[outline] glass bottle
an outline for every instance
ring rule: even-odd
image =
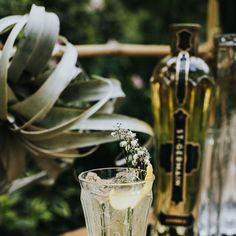
[[[168,235],[197,235],[197,219],[202,166],[203,162],[202,152],[205,132],[209,122],[209,115],[211,108],[211,102],[213,94],[214,82],[211,72],[205,61],[198,56],[199,37],[200,27],[198,24],[175,24],[171,26],[171,54],[165,58],[155,67],[151,81],[151,91],[152,105],[154,117],[155,139],[155,162],[154,160],[155,172],[157,181],[154,190],[154,212],[156,219],[156,223],[153,231],[153,235]]]
[[[212,177],[210,178],[209,189],[209,206],[211,210],[209,213],[209,222],[213,223],[208,227],[210,232],[211,228],[215,229],[214,235],[236,235],[236,199],[235,195],[236,181],[236,34],[223,34],[217,36],[215,42],[217,64],[216,75],[217,87],[215,111],[216,111],[214,125],[212,129],[217,135],[213,136],[212,139],[213,150],[211,160]]]
[[[223,34],[217,36],[215,42],[216,40],[216,48],[217,68],[216,72],[217,72],[216,76],[217,80],[217,109],[217,127],[225,126],[229,125],[231,120],[236,113],[236,102],[235,104],[236,98],[236,34]]]

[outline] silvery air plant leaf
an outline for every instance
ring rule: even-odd
[[[21,16],[9,16],[0,20],[0,34],[9,34],[0,53],[0,158],[0,193],[12,192],[43,179],[55,180],[60,173],[72,163],[75,158],[83,157],[90,154],[96,150],[98,145],[118,140],[109,134],[117,123],[122,123],[123,127],[152,136],[153,132],[151,127],[146,123],[137,119],[113,113],[115,100],[125,96],[121,88],[120,82],[115,79],[106,79],[97,75],[85,80],[81,75],[84,71],[78,66],[77,59],[78,55],[76,47],[59,34],[59,20],[56,14],[45,11],[44,7],[33,5],[29,14]],[[27,155],[34,159],[43,172],[24,178],[24,172]],[[63,54],[56,56],[54,52],[58,47],[63,49]],[[86,147],[86,152],[82,149]]]

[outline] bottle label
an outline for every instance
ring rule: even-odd
[[[187,114],[181,109],[174,113],[174,134],[173,155],[173,161],[172,182],[172,195],[171,200],[176,204],[184,200],[183,199],[184,180],[185,174],[184,167],[186,155],[186,124]]]
[[[176,33],[177,39],[176,46],[179,51],[188,51],[188,52],[192,49],[193,45],[192,40],[193,42],[193,36],[192,32],[186,29],[182,29]]]
[[[188,227],[192,226],[194,221],[194,217],[190,214],[190,215],[183,216],[175,215],[167,215],[161,212],[159,215],[159,220],[162,225],[173,226],[181,226]]]
[[[189,66],[190,64],[189,53],[184,51],[180,51],[182,52],[179,52],[176,62],[176,87],[177,91],[176,92],[177,100],[179,104],[183,104],[185,102],[187,86],[189,74]]]
[[[168,215],[162,212],[158,215],[162,224],[172,226],[191,226],[194,221],[193,215],[184,208],[184,204],[188,197],[186,182],[186,179],[191,176],[193,172],[198,170],[200,154],[199,152],[200,150],[198,143],[187,142],[187,135],[188,113],[182,109],[178,109],[174,114],[174,123],[173,138],[173,142],[169,142],[161,145],[160,156],[160,165],[166,172],[166,173],[171,175],[171,179],[169,185],[171,189],[171,206],[178,206],[178,210],[175,210],[170,207],[168,210]],[[185,215],[182,213],[185,212]]]
[[[200,148],[198,143],[188,142],[186,140],[186,136],[187,130],[186,130],[188,118],[188,114],[182,109],[180,109],[175,112],[174,117],[174,142],[170,142],[162,144],[160,148],[160,164],[161,168],[165,170],[166,173],[172,173],[172,199],[177,205],[181,201],[183,201],[183,197],[184,181],[185,175],[191,175],[192,172],[197,170],[199,161],[200,153],[199,154]]]

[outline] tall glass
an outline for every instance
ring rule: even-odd
[[[236,197],[235,193],[236,185],[236,34],[225,34],[216,36],[217,66],[216,72],[217,86],[214,120],[213,127],[209,130],[206,141],[205,154],[204,153],[205,158],[208,162],[204,183],[201,212],[200,217],[200,236],[217,235],[236,235]]]
[[[227,130],[223,130],[215,128],[210,128],[207,132],[204,151],[205,163],[206,161],[203,179],[202,179],[201,204],[199,218],[199,232],[200,236],[207,236],[211,235],[218,236],[219,234],[219,220],[221,196],[223,184],[222,181],[222,173],[226,171],[225,165],[222,165],[226,159],[227,155],[228,143],[228,139],[225,132]]]
[[[227,236],[236,235],[236,199],[235,195],[236,183],[236,128],[235,123],[230,123],[228,127],[225,126],[220,129],[210,129],[208,132],[206,141],[205,156],[209,162],[204,181],[204,187],[202,193],[202,200],[200,214],[199,227],[201,236],[206,236],[213,235],[218,236],[223,235]]]
[[[221,147],[223,157],[219,167],[222,186],[220,198],[219,227],[219,231],[220,235],[236,235],[236,199],[235,195],[236,181],[236,34],[224,34],[217,37],[217,82],[219,86],[219,96],[218,103],[219,107],[218,112],[219,122],[221,130],[225,130],[226,134],[223,138],[225,145]]]
[[[223,126],[228,126],[236,112],[236,53],[236,34],[224,34],[216,36],[216,42],[216,50],[217,54],[216,56],[217,60],[216,79],[217,84],[216,103],[216,112],[215,127],[219,128]]]
[[[151,178],[140,180],[140,176],[145,176],[145,171],[139,169],[117,168],[104,168],[102,169],[96,169],[84,172],[79,175],[79,180],[81,187],[81,199],[89,236],[142,236],[146,235],[147,225],[147,218],[152,200],[152,185],[154,178],[152,175]]]

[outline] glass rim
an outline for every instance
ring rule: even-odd
[[[236,33],[228,33],[224,34],[217,34],[215,35],[215,39],[216,45],[224,47],[236,46]]]
[[[151,181],[154,181],[155,177],[153,173],[151,178],[147,180],[142,180],[134,182],[124,183],[100,183],[92,182],[88,180],[87,180],[83,177],[82,176],[87,173],[92,172],[108,170],[125,170],[129,169],[136,170],[144,172],[146,172],[146,170],[136,168],[122,167],[106,167],[104,168],[98,168],[92,169],[85,171],[82,172],[78,175],[76,175],[76,178],[78,182],[82,181],[80,182],[86,183],[91,185],[108,186],[112,187],[112,186],[116,187],[121,186],[132,186],[137,185],[144,184]]]
[[[184,29],[194,30],[199,31],[201,29],[201,25],[196,23],[172,23],[174,24],[170,24],[169,28],[172,30],[179,30],[183,28]]]

